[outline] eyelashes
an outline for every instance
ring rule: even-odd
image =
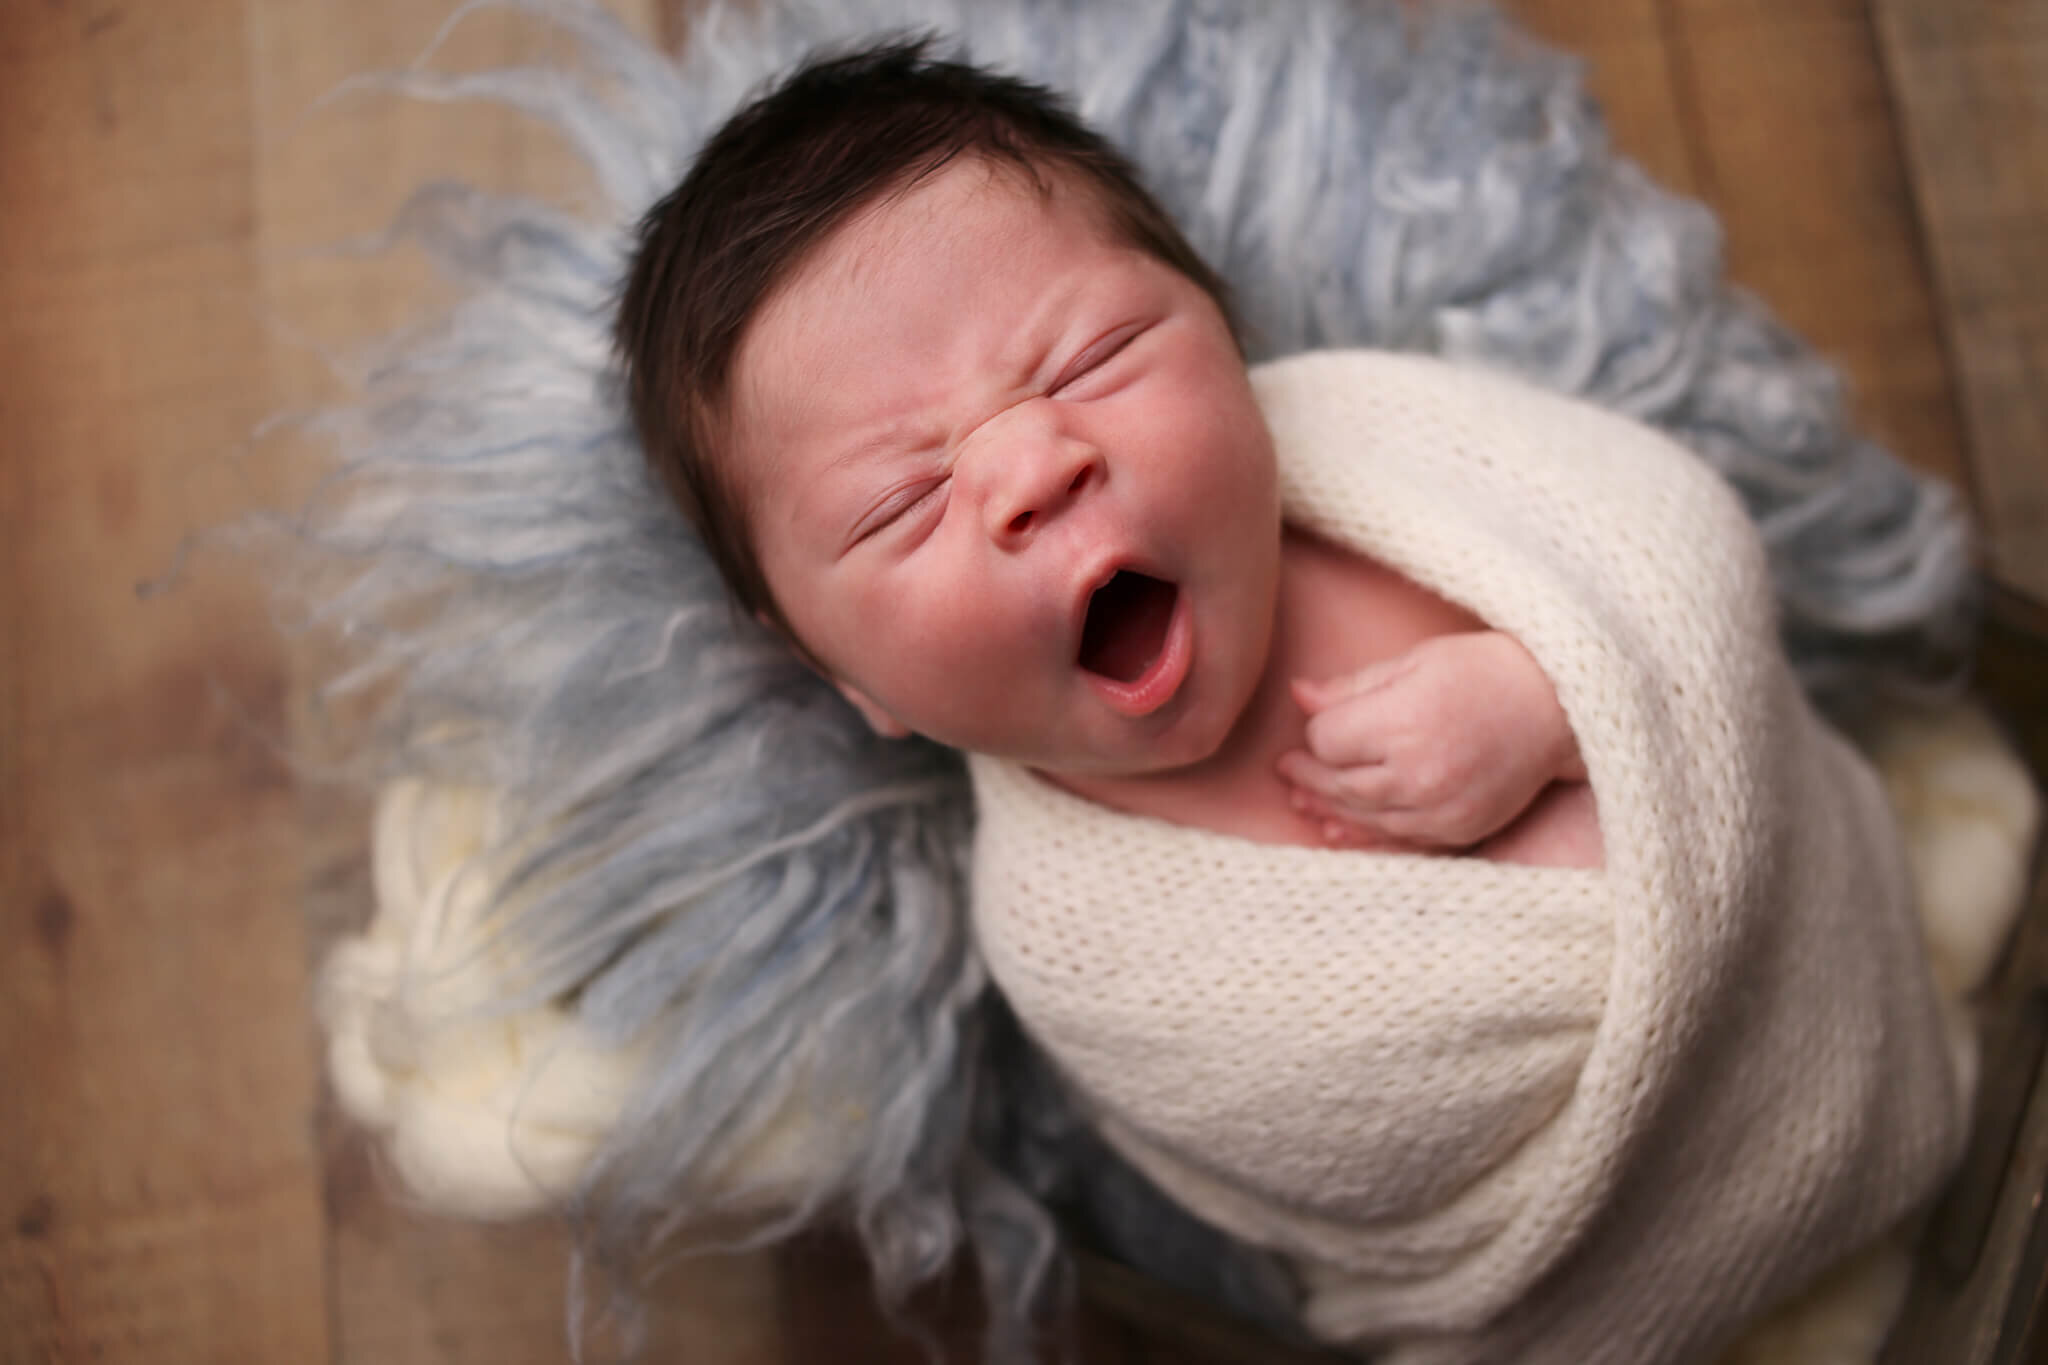
[[[1065,368],[1047,390],[1049,396],[1068,396],[1067,391],[1123,352],[1144,328],[1143,324],[1133,323],[1112,331],[1090,345]]]
[[[856,528],[851,542],[858,544],[897,524],[942,491],[949,482],[945,477],[939,477],[897,491],[875,508]]]

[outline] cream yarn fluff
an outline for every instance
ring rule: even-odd
[[[501,803],[489,789],[405,780],[390,783],[380,794],[372,832],[375,913],[366,931],[336,944],[321,970],[318,1009],[328,1040],[328,1070],[341,1105],[357,1122],[382,1135],[390,1167],[407,1192],[444,1214],[511,1219],[563,1205],[643,1081],[647,1050],[592,1036],[564,1002],[508,1011],[497,1007],[525,976],[515,947],[487,915],[519,850],[505,848]],[[739,1157],[704,1178],[742,1196],[725,1202],[730,1216],[778,1212],[792,1205],[829,1145],[819,1115],[793,1116],[766,1128]]]
[[[972,760],[980,812],[974,871],[976,939],[993,978],[1119,1151],[1185,1205],[1236,1236],[1293,1257],[1311,1290],[1307,1319],[1330,1340],[1387,1345],[1391,1362],[1651,1365],[1689,1360],[1901,1219],[1930,1194],[1961,1148],[1967,1113],[1967,1037],[1936,999],[1899,834],[1874,772],[1811,711],[1783,661],[1756,531],[1722,484],[1662,436],[1595,408],[1429,359],[1323,352],[1255,370],[1291,521],[1397,568],[1519,638],[1548,671],[1577,733],[1599,805],[1608,862],[1600,872],[1263,845],[1106,811],[999,760]]]
[[[385,1150],[406,1188],[450,1213],[478,1217],[522,1213],[572,1190],[595,1141],[623,1105],[637,1076],[637,1057],[586,1043],[563,1011],[545,1008],[496,1018],[485,1012],[509,970],[501,948],[476,934],[489,889],[489,869],[480,856],[497,832],[498,804],[488,790],[436,786],[412,780],[390,784],[380,798],[373,828],[376,915],[366,932],[337,945],[323,968],[319,1006],[329,1040],[329,1072],[341,1103],[356,1120],[392,1136]]]

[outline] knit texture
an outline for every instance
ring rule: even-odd
[[[1872,772],[1809,708],[1779,650],[1765,562],[1753,527],[1724,485],[1656,432],[1590,406],[1422,358],[1356,352],[1309,355],[1256,371],[1292,522],[1394,567],[1522,640],[1550,676],[1579,740],[1599,807],[1607,861],[1601,871],[1541,869],[1459,858],[1269,846],[1111,812],[1068,795],[1014,765],[976,759],[975,932],[991,974],[1127,1158],[1206,1219],[1302,1262],[1313,1327],[1332,1340],[1390,1343],[1395,1362],[1664,1363],[1690,1359],[1893,1223],[1928,1194],[1961,1148],[1964,1110],[1893,820]]]

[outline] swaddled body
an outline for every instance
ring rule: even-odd
[[[1962,1141],[1962,1102],[1891,816],[1869,768],[1810,711],[1776,648],[1769,589],[1752,525],[1713,477],[1656,433],[1586,407],[1417,358],[1334,353],[1270,365],[1253,378],[1275,440],[1288,519],[1396,569],[1521,639],[1556,683],[1596,793],[1607,853],[1601,869],[1525,867],[1472,858],[1274,846],[1101,809],[1011,764],[977,759],[976,933],[995,979],[1125,1155],[1183,1202],[1232,1232],[1300,1258],[1317,1329],[1338,1340],[1389,1343],[1398,1361],[1645,1362],[1689,1359],[1904,1214],[1931,1191]]]

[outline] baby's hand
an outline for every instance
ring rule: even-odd
[[[1308,714],[1306,749],[1288,752],[1279,761],[1280,775],[1293,786],[1296,809],[1322,824],[1326,841],[1339,844],[1401,843],[1455,849],[1476,844],[1510,824],[1552,780],[1584,778],[1575,740],[1549,681],[1519,642],[1495,630],[1433,637],[1390,659],[1342,679],[1294,681],[1294,697]]]

